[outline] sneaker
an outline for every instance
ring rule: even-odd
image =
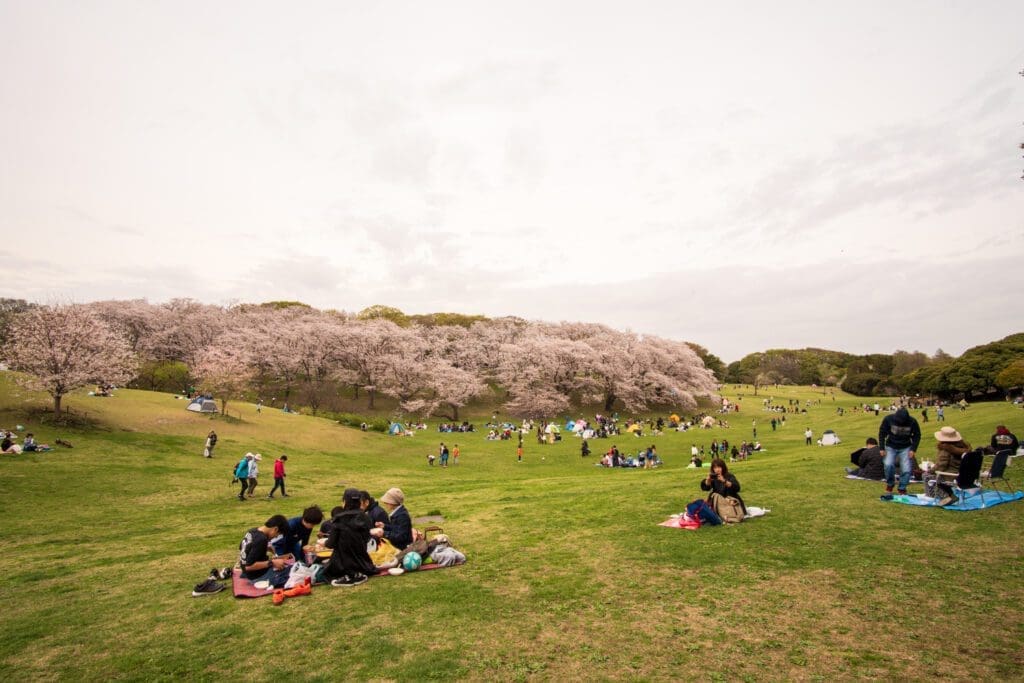
[[[228,567],[224,567],[216,571],[218,580],[226,580],[232,577],[233,573],[232,568]]]
[[[284,493],[283,492],[282,497],[290,497],[289,494]]]
[[[897,491],[899,495],[907,495],[907,489],[898,489],[898,491]]]
[[[893,488],[895,488],[891,485],[887,485],[885,488],[885,490],[887,494],[891,494],[893,492]]]
[[[956,502],[956,499],[951,496],[945,496],[939,503],[940,506],[946,506]]]
[[[219,592],[225,589],[225,586],[211,579],[208,579],[201,584],[197,584],[192,592],[192,597],[198,597],[206,595],[211,595]]]
[[[366,582],[368,578],[365,574],[359,573],[354,573],[354,574],[342,576],[342,577],[331,581],[331,585],[335,587],[349,587],[359,585]]]
[[[269,499],[273,499],[274,498],[273,494],[268,494],[267,498]]]

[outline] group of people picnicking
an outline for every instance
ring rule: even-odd
[[[936,453],[934,461],[919,461],[918,453],[922,437],[919,424],[906,407],[899,407],[884,417],[879,427],[878,438],[869,437],[863,447],[851,453],[851,467],[846,468],[848,473],[866,479],[885,481],[886,496],[892,496],[894,489],[898,495],[905,495],[910,481],[923,481],[926,485],[926,491],[933,489],[941,495],[939,505],[944,506],[957,502],[951,482],[959,473],[964,456],[974,449],[958,430],[951,426],[944,426],[934,433]],[[1007,449],[1011,455],[1017,455],[1020,447],[1019,439],[1004,425],[998,425],[983,453],[994,454]]]
[[[327,582],[336,587],[358,586],[385,569],[397,570],[406,554],[414,552],[442,566],[464,563],[465,555],[453,548],[447,536],[440,534],[428,540],[421,531],[414,527],[401,489],[394,487],[387,490],[377,502],[367,491],[354,488],[345,488],[341,505],[334,507],[327,518],[320,507],[315,505],[305,508],[300,515],[288,518],[282,514],[271,515],[262,525],[248,529],[239,544],[237,567],[241,577],[258,586],[264,585],[269,589],[283,589],[299,571],[313,583]],[[194,597],[224,590],[218,581],[231,577],[232,568],[214,569],[208,579],[193,590]]]
[[[27,433],[22,443],[18,444],[18,438],[17,434],[9,430],[0,430],[0,453],[5,454],[19,454],[25,452],[43,452],[52,450],[51,446],[37,442],[33,433]]]

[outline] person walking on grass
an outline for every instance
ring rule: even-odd
[[[249,469],[247,475],[248,486],[247,493],[248,497],[253,497],[255,488],[258,484],[258,474],[259,462],[262,458],[261,454],[257,453],[253,455],[253,457],[249,464]]]
[[[891,493],[895,484],[895,465],[898,457],[901,469],[898,490],[898,494],[905,494],[911,475],[911,458],[914,458],[921,439],[919,423],[909,413],[905,407],[900,407],[897,411],[884,417],[880,425],[878,439],[880,448],[885,452],[884,466],[886,482],[886,493]]]
[[[217,442],[217,436],[215,431],[211,430],[206,438],[204,450],[204,457],[212,459],[214,448]]]
[[[237,496],[240,501],[244,501],[246,492],[248,488],[248,475],[251,462],[252,463],[253,453],[246,453],[236,466],[234,473],[235,481],[241,483],[241,488]]]
[[[274,493],[280,488],[282,497],[288,497],[285,488],[285,463],[288,459],[288,455],[281,455],[274,463],[274,486],[268,495],[268,499],[274,498]]]
[[[460,450],[459,449],[458,444],[454,444],[451,454],[452,456],[453,465],[458,465],[459,461]]]

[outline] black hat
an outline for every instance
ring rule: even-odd
[[[354,488],[347,488],[343,494],[343,502],[354,502],[358,503],[361,499],[361,490]]]

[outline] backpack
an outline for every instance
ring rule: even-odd
[[[742,521],[744,517],[744,512],[739,500],[712,492],[710,496],[710,504],[724,523],[738,523]]]

